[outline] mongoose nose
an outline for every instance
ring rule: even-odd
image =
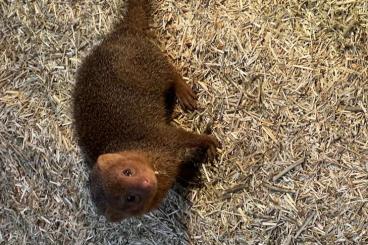
[[[146,178],[144,178],[142,182],[142,187],[145,188],[150,188],[151,186],[151,182]]]

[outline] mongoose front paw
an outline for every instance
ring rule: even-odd
[[[184,109],[194,110],[197,106],[196,99],[196,95],[185,81],[181,81],[177,84],[176,91],[176,95],[179,101],[179,102]]]
[[[204,135],[202,136],[206,137],[207,155],[208,159],[210,160],[214,160],[216,158],[217,152],[217,148],[220,148],[221,146],[220,142],[213,136],[211,135]]]

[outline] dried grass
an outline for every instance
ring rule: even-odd
[[[302,243],[325,244],[368,244],[368,232],[368,4],[365,0],[287,1],[204,0],[184,1],[164,0],[154,1],[156,12],[153,27],[162,47],[198,92],[201,110],[186,114],[180,113],[176,121],[184,127],[201,131],[208,122],[213,122],[213,133],[223,144],[218,161],[202,166],[204,187],[192,189],[184,199],[177,189],[159,210],[140,219],[131,219],[118,224],[109,224],[95,214],[85,187],[86,173],[79,153],[72,137],[70,111],[70,95],[74,82],[75,71],[82,57],[100,40],[117,18],[121,4],[119,0],[40,1],[18,1],[6,0],[0,2],[0,144],[1,181],[0,186],[0,244],[7,244],[189,244],[291,244]]]

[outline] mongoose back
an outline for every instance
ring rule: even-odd
[[[177,97],[182,106],[193,110],[196,106],[195,95],[158,47],[153,44],[147,32],[150,19],[150,4],[148,0],[128,0],[127,11],[124,19],[118,23],[99,45],[97,45],[83,61],[77,72],[76,84],[73,95],[73,113],[77,139],[90,168],[90,190],[92,199],[98,209],[108,220],[116,222],[128,217],[142,215],[158,206],[179,175],[180,167],[184,164],[188,149],[197,149],[205,150],[211,155],[215,154],[218,141],[212,136],[195,134],[170,125],[171,116]]]

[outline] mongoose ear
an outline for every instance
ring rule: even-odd
[[[108,154],[103,154],[98,157],[97,161],[97,165],[101,170],[105,170],[113,163],[119,160],[122,157],[118,154],[114,153],[106,153]]]

